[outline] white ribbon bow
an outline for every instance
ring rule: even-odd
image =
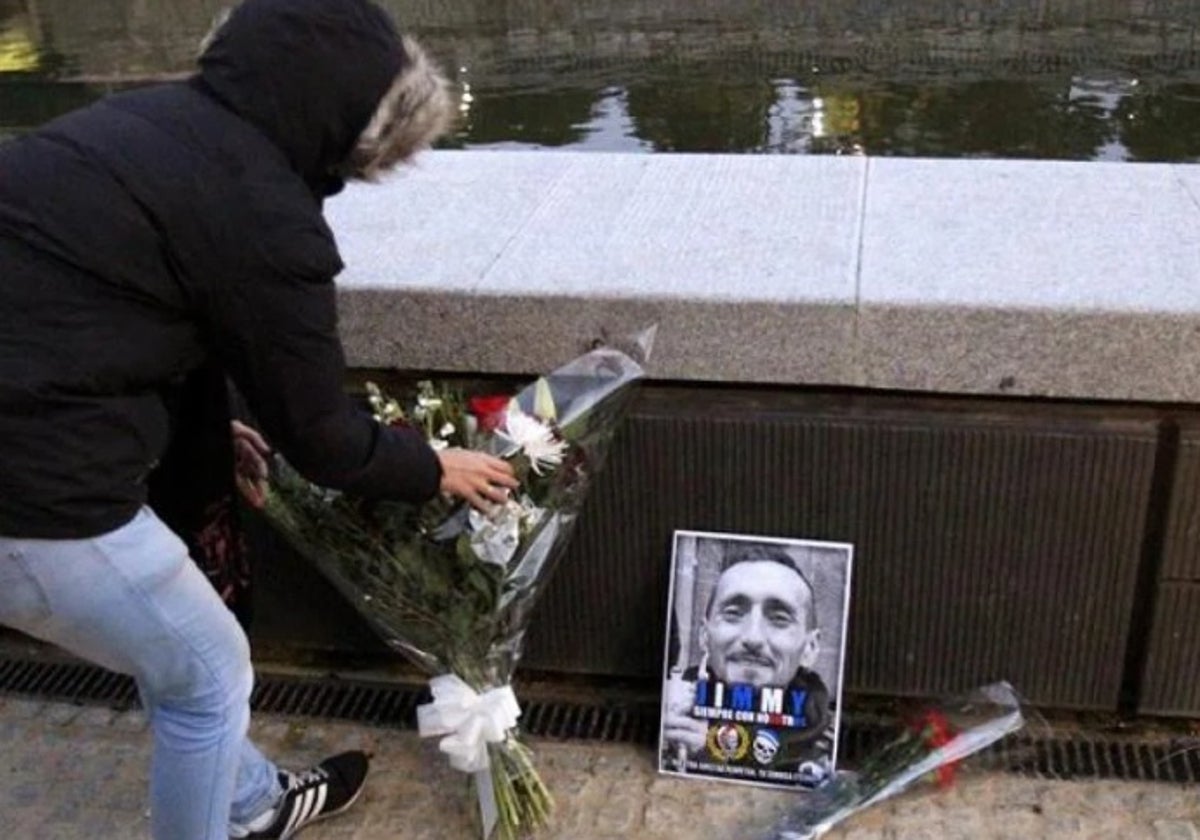
[[[449,674],[434,677],[430,683],[434,701],[418,707],[418,729],[421,737],[445,735],[439,743],[440,750],[448,755],[452,766],[463,772],[478,773],[489,767],[487,744],[501,742],[515,725],[521,712],[514,693],[508,685],[479,694],[457,676]]]

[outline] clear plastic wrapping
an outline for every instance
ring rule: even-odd
[[[942,784],[950,783],[955,765],[1023,727],[1025,722],[1019,698],[1010,684],[999,682],[982,687],[965,695],[948,699],[931,706],[897,733],[895,738],[863,760],[856,771],[840,773],[824,787],[800,796],[797,803],[760,840],[813,840],[855,814],[896,795],[915,783],[932,776]]]

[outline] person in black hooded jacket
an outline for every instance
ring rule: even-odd
[[[174,534],[147,505],[149,481],[174,435],[189,428],[184,410],[197,404],[193,384],[233,381],[268,438],[308,479],[364,496],[422,501],[441,491],[485,507],[516,485],[507,464],[482,454],[453,450],[434,453],[416,432],[381,426],[343,394],[345,364],[338,334],[333,279],[343,266],[321,205],[349,177],[369,179],[409,157],[444,130],[451,110],[445,82],[415,43],[399,35],[386,13],[368,0],[245,0],[211,36],[192,79],[111,96],[0,147],[0,622],[136,678],[155,738],[150,797],[153,835],[160,840],[290,836],[307,823],[350,806],[362,788],[368,765],[362,752],[338,755],[305,773],[281,772],[246,739],[252,673],[246,636]]]

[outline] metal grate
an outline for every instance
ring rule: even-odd
[[[416,707],[430,699],[426,687],[386,682],[370,682],[337,678],[259,674],[250,702],[253,712],[303,716],[409,729],[416,729]],[[138,705],[137,689],[131,678],[85,664],[0,659],[0,692],[57,702],[103,705],[127,710]],[[522,729],[533,735],[554,738],[653,744],[657,736],[657,704],[619,705],[534,701],[523,704]]]
[[[0,692],[29,695],[48,700],[77,703],[100,703],[117,707],[130,707],[137,702],[136,686],[130,678],[112,673],[92,666],[77,664],[48,663],[22,660],[0,660]]]
[[[1087,733],[1064,737],[1031,738],[1023,734],[1008,739],[972,761],[983,768],[1053,779],[1094,778],[1186,783],[1200,783],[1200,739],[1147,742]],[[415,729],[416,707],[429,699],[426,687],[319,677],[262,674],[250,700],[255,712],[342,720],[376,726]],[[539,737],[606,741],[654,746],[658,732],[658,703],[650,701],[613,705],[537,700],[523,705],[522,730]],[[131,678],[82,664],[0,659],[0,693],[50,701],[130,709],[139,705],[136,688]],[[840,754],[849,767],[894,734],[895,723],[888,720],[855,718],[852,714],[842,728]]]

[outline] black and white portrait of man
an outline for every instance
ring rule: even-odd
[[[831,776],[835,767],[838,718],[853,547],[847,544],[680,531],[675,536],[660,738],[660,768],[663,772],[706,776],[788,787],[817,787]]]

